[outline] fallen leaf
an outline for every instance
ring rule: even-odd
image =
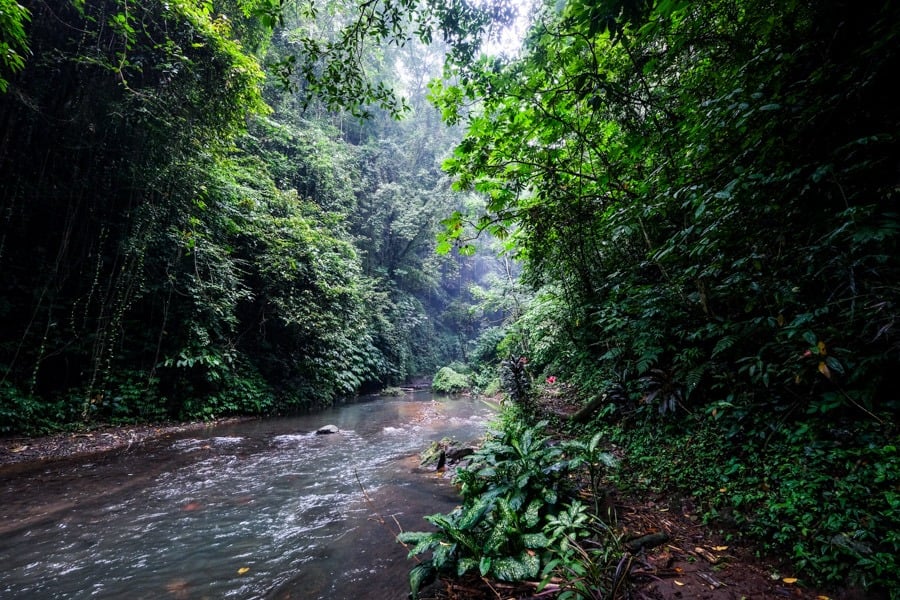
[[[816,598],[816,600],[830,600],[829,596],[819,595]]]
[[[718,551],[726,551],[728,548],[728,546],[715,546],[714,545],[713,550]]]
[[[720,488],[719,491],[721,493],[725,493],[727,492],[727,488]]]
[[[13,453],[19,453],[29,448],[29,446],[27,445],[23,445],[11,449],[10,452]]]
[[[798,580],[797,578],[789,577],[785,577],[781,579],[783,580],[782,581],[787,584],[793,584],[797,582]]]
[[[673,580],[673,583],[678,586],[684,586],[685,584],[677,580]]]
[[[237,571],[239,575],[242,575],[250,571],[250,567],[246,567],[246,566],[238,569],[238,571]]]

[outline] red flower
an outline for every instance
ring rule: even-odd
[[[547,383],[551,385],[555,384],[557,379],[555,376],[549,376],[546,380]]]

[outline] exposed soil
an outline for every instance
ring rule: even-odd
[[[618,525],[624,540],[664,532],[669,540],[655,547],[634,552],[622,551],[623,564],[631,566],[615,599],[650,600],[766,600],[773,599],[817,600],[863,598],[847,594],[830,594],[804,587],[801,580],[790,578],[791,573],[756,559],[749,547],[724,541],[699,522],[688,506],[677,507],[650,500],[630,499],[616,503]],[[530,599],[548,596],[537,591],[537,585],[513,585],[470,577],[463,579],[445,580],[430,590],[434,600]]]

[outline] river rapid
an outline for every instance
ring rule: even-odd
[[[431,442],[448,436],[465,443],[478,439],[497,407],[479,400],[418,393],[401,397],[372,397],[348,403],[312,415],[237,423],[184,433],[86,459],[62,461],[0,473],[0,598],[13,599],[145,598],[150,599],[406,599],[407,573],[414,564],[394,538],[397,531],[428,528],[423,515],[450,510],[459,501],[450,482],[418,467],[418,454]],[[316,436],[316,430],[329,423],[338,426],[340,433]]]

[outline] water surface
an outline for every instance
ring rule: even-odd
[[[447,511],[458,501],[450,483],[418,468],[418,453],[432,441],[448,436],[464,442],[477,438],[495,410],[479,400],[417,394],[399,398],[372,398],[301,417],[246,422],[192,432],[87,460],[62,462],[0,479],[0,598],[152,598],[201,599],[205,598],[406,599],[406,574],[413,564],[393,538],[397,531],[427,528],[422,515]],[[324,424],[336,424],[342,431],[332,435],[314,434]]]

